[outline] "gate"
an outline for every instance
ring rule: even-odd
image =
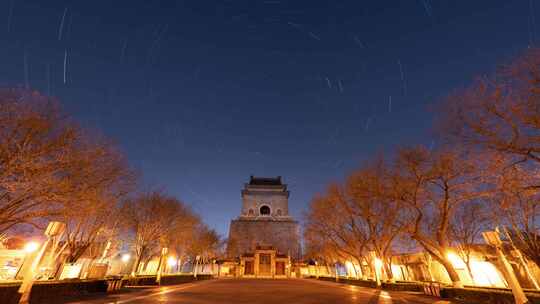
[[[254,273],[254,262],[252,261],[245,261],[245,267],[244,274],[247,275],[253,275]]]
[[[262,254],[262,252],[259,256],[259,275],[268,276],[272,275],[271,274],[271,255],[269,254]]]
[[[276,275],[285,275],[285,262],[276,262]]]

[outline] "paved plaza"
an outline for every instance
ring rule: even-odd
[[[210,304],[220,303],[225,304],[231,303],[246,304],[260,303],[265,304],[285,304],[290,303],[299,304],[308,303],[313,304],[317,303],[324,304],[339,303],[398,304],[431,303],[446,304],[451,302],[414,293],[400,292],[389,292],[373,289],[321,281],[302,279],[267,280],[263,279],[219,279],[179,285],[147,288],[142,288],[134,291],[81,301],[72,301],[68,303],[115,303],[119,304],[128,303],[132,304],[149,303],[177,303]]]

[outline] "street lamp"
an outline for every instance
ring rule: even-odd
[[[24,247],[24,251],[28,254],[35,252],[38,248],[39,249],[40,244],[39,243],[34,241],[29,241],[31,242],[27,242]]]
[[[121,261],[125,263],[127,263],[131,257],[130,254],[126,253],[127,254],[123,254],[121,257]]]
[[[177,265],[177,261],[176,257],[172,256],[169,256],[167,259],[167,264],[169,268],[169,273],[171,269]]]

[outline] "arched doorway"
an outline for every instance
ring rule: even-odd
[[[271,213],[270,207],[269,207],[265,205],[264,205],[260,207],[260,215],[270,215]]]

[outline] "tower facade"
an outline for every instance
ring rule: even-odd
[[[257,177],[251,176],[249,182],[245,184],[241,192],[242,206],[240,214],[238,218],[231,221],[229,233],[228,252],[229,256],[239,256],[246,253],[254,252],[257,246],[271,246],[277,249],[280,253],[289,255],[293,258],[299,258],[300,252],[300,237],[299,224],[289,215],[288,200],[290,194],[285,183],[284,185],[280,176],[276,177]]]

